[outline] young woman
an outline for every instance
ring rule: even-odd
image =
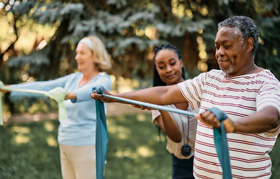
[[[193,178],[193,171],[194,147],[196,131],[197,120],[193,117],[188,117],[188,116],[175,113],[168,112],[161,110],[152,110],[152,115],[153,123],[159,126],[162,131],[164,131],[167,136],[167,145],[166,147],[172,156],[172,179],[189,179]],[[185,80],[185,72],[181,58],[180,51],[173,45],[168,44],[156,47],[153,58],[154,62],[154,67],[153,86],[163,86],[174,85],[179,83]],[[187,102],[169,105],[165,105],[170,108],[174,108],[191,111],[191,110]],[[151,109],[146,107],[135,105],[131,105],[142,109]]]
[[[91,179],[96,178],[96,158],[95,149],[96,119],[96,115],[95,100],[92,100],[90,96],[93,87],[102,85],[106,90],[110,90],[111,86],[111,80],[108,74],[103,73],[111,67],[111,63],[106,50],[101,40],[95,36],[90,36],[82,39],[77,45],[75,58],[77,62],[79,72],[74,73],[57,79],[48,81],[34,82],[23,84],[9,85],[13,88],[18,88],[33,89],[47,91],[57,87],[63,87],[67,93],[65,99],[73,99],[70,97],[75,96],[74,100],[66,100],[64,103],[68,116],[66,119],[59,119],[60,123],[58,131],[58,141],[60,149],[60,154],[62,177],[66,179],[72,179],[76,178]],[[26,93],[11,91],[11,97],[31,95]]]
[[[193,178],[193,163],[194,147],[196,131],[197,120],[193,117],[188,117],[188,116],[175,113],[170,113],[165,111],[159,110],[153,110],[152,113],[153,123],[159,126],[161,130],[165,132],[167,136],[167,144],[166,149],[171,153],[172,157],[172,179],[186,179]],[[167,44],[156,47],[154,54],[154,73],[153,86],[162,86],[173,85],[181,82],[185,80],[185,77],[183,63],[181,59],[181,55],[178,49],[174,45]],[[171,108],[176,108],[184,110],[191,110],[186,102],[176,104],[166,105]]]

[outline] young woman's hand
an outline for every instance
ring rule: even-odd
[[[96,90],[92,92],[91,97],[96,100],[101,100],[103,102],[109,103],[110,102],[114,102],[112,99],[107,97],[103,96],[102,95],[97,93]],[[104,89],[103,92],[103,94],[111,95],[113,95]]]
[[[70,99],[77,99],[77,97],[76,93],[74,93],[66,92],[65,100]]]
[[[138,108],[142,110],[154,110],[154,108],[142,106],[141,105],[131,104],[132,107]]]

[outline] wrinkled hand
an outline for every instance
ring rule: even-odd
[[[111,98],[105,97],[97,93],[95,89],[91,95],[92,98],[96,100],[101,100],[103,102],[110,103],[108,102],[113,102],[113,100]],[[104,89],[103,92],[103,94],[111,95],[113,95]]]
[[[74,93],[66,92],[65,99],[65,100],[70,99],[77,99],[77,97],[76,93]]]
[[[138,108],[142,110],[154,110],[154,108],[142,106],[141,105],[131,104],[132,107]]]
[[[52,99],[53,99],[57,102],[59,102],[64,101],[66,94],[66,93],[65,89],[64,89],[60,87],[57,87],[53,89],[48,91],[47,93],[47,97],[48,96]]]
[[[207,126],[211,128],[216,127],[214,128],[218,128],[220,127],[220,123],[219,121],[212,112],[208,111],[205,111],[199,114],[196,114],[195,117]],[[234,126],[234,122],[229,118],[228,118],[223,121],[222,121],[224,125],[225,129],[227,133],[233,133],[235,128]]]
[[[5,90],[1,88],[0,87],[0,92],[2,92],[4,94],[10,92],[10,90]],[[4,87],[11,87],[9,85],[5,85],[3,84]]]

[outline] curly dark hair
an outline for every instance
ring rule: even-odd
[[[164,44],[159,46],[158,46],[155,48],[153,60],[155,62],[155,58],[158,53],[159,52],[166,49],[174,51],[177,55],[179,59],[179,60],[183,60],[181,58],[181,54],[177,47],[174,46],[170,44]],[[155,63],[154,64],[154,69],[153,82],[153,86],[166,86],[166,83],[161,80],[157,70],[156,67]],[[182,69],[182,77],[185,81],[185,70],[183,66]]]
[[[256,25],[252,19],[246,16],[233,16],[219,23],[218,24],[218,30],[223,27],[230,27],[237,28],[242,35],[245,40],[246,40],[251,37],[252,37],[254,41],[253,54],[254,57],[258,47],[258,39],[259,35],[258,30]]]

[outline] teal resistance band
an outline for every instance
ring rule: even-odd
[[[228,144],[226,133],[226,131],[222,122],[223,120],[227,119],[227,114],[219,109],[215,107],[211,108],[205,109],[213,113],[220,122],[220,128],[213,128],[214,136],[214,141],[217,153],[223,173],[223,179],[231,179],[232,177],[230,160]]]
[[[108,141],[108,137],[106,119],[104,107],[104,103],[102,101],[98,100],[96,100],[96,122],[97,120],[96,127],[96,172],[96,178],[99,179],[103,179],[104,177],[104,172],[106,156]],[[95,88],[91,89],[94,91],[95,89],[97,92],[102,94],[104,89],[103,87],[101,88]]]
[[[106,116],[105,116],[103,103],[98,99],[96,104],[97,118],[97,123],[96,130],[98,130],[96,134],[96,159],[97,163],[96,165],[97,179],[104,179],[104,168],[106,156],[107,149],[108,137],[106,121]],[[226,134],[222,121],[227,119],[227,114],[215,107],[214,108],[206,109],[213,113],[220,122],[221,125],[220,128],[214,128],[214,140],[217,153],[223,172],[223,179],[232,179],[230,160],[229,154],[228,145]],[[103,94],[104,87],[100,86],[92,89],[92,91],[95,91],[103,96],[114,99],[124,102],[133,104],[152,108],[162,110],[168,111],[190,116],[194,116],[196,114],[191,112],[178,109],[174,109],[154,104],[142,102],[134,100]],[[99,130],[100,127],[101,133]]]
[[[23,92],[37,94],[46,96],[55,100],[58,104],[59,113],[59,117],[60,119],[64,119],[68,118],[66,110],[63,101],[64,103],[64,100],[66,93],[64,89],[60,87],[55,88],[47,92],[45,91],[29,89],[21,89],[8,87],[4,87],[3,83],[4,82],[0,81],[0,89],[11,91],[14,91]],[[0,125],[3,125],[2,105],[2,99],[1,97],[0,104]],[[0,95],[2,98],[2,94],[0,91]]]

